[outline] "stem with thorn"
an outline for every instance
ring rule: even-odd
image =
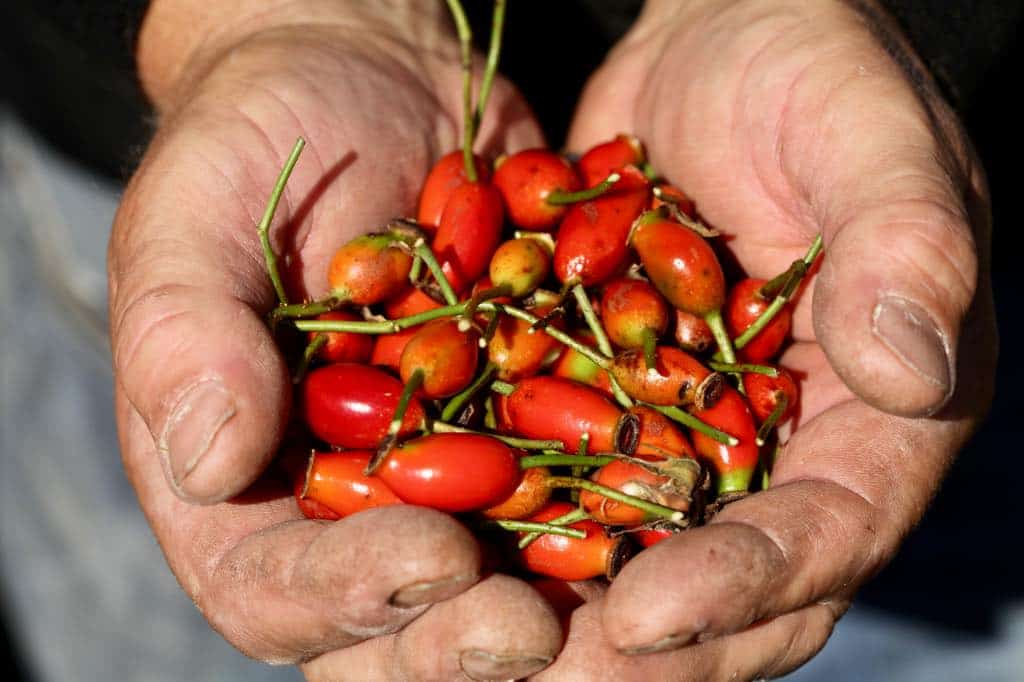
[[[285,187],[297,161],[305,145],[305,140],[300,136],[296,141],[291,152],[282,169],[270,196],[264,213],[257,229],[265,259],[266,269],[276,294],[279,305],[288,305],[287,296],[277,266],[277,259],[269,240],[269,229]]]
[[[556,527],[567,526],[571,524],[591,518],[588,513],[580,509],[575,509],[567,513],[548,522],[548,525]],[[530,533],[519,540],[518,547],[520,550],[524,549],[537,539],[542,533]]]
[[[439,433],[462,433],[484,435],[494,438],[512,447],[527,450],[538,450],[545,451],[553,449],[560,450],[565,447],[561,440],[542,440],[521,438],[494,433],[485,433],[439,421],[433,421],[429,424],[431,431]]]
[[[676,407],[655,405],[647,403],[642,403],[649,408],[653,409],[695,431],[699,432],[720,443],[730,446],[735,446],[739,443],[738,439],[705,423],[696,417]]]
[[[545,485],[552,488],[564,488],[586,490],[641,510],[653,517],[663,519],[681,526],[685,524],[686,517],[683,512],[633,496],[588,480],[561,476],[553,476],[544,481]]]
[[[755,443],[758,447],[762,447],[766,441],[771,431],[788,408],[788,399],[783,391],[777,392],[777,402],[773,410],[759,428],[756,435]]]
[[[481,525],[488,526],[496,526],[508,531],[523,532],[529,533],[528,537],[536,535],[550,534],[579,539],[584,539],[586,536],[586,531],[578,529],[568,528],[550,523],[545,523],[511,520],[490,520]]]
[[[441,414],[441,421],[448,422],[454,418],[472,398],[493,376],[497,370],[497,366],[494,363],[488,362],[479,376],[468,386],[452,398],[445,406]]]
[[[734,364],[717,362],[713,360],[708,362],[708,368],[719,372],[736,374],[741,373],[746,373],[759,374],[774,378],[778,377],[778,370],[772,366],[744,363],[736,363]]]

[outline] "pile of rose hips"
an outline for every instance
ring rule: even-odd
[[[375,506],[409,503],[455,513],[492,545],[504,566],[567,580],[614,576],[638,546],[647,546],[703,522],[722,505],[767,485],[777,426],[790,418],[798,402],[798,386],[788,371],[771,363],[787,340],[790,324],[789,302],[821,249],[820,237],[787,271],[770,281],[742,279],[729,286],[710,240],[718,234],[701,224],[693,204],[679,189],[656,179],[638,139],[623,135],[590,149],[573,163],[548,149],[530,149],[500,158],[492,166],[470,152],[485,98],[474,117],[467,99],[464,147],[441,158],[424,181],[416,219],[401,219],[341,247],[330,262],[328,299],[288,306],[266,234],[275,204],[301,149],[301,139],[279,181],[261,228],[268,269],[282,304],[270,315],[274,327],[292,326],[308,334],[308,345],[295,363],[306,463],[295,470],[294,495],[307,517],[334,520]]]

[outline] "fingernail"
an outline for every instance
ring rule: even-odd
[[[211,445],[224,424],[236,414],[236,404],[233,396],[219,380],[205,380],[188,389],[171,411],[158,444],[160,449],[168,459],[168,469],[177,488],[188,494],[188,478],[209,450]]]
[[[524,678],[547,667],[553,660],[551,656],[519,655],[499,655],[476,649],[464,651],[460,656],[460,665],[464,673],[471,678],[478,681],[491,680],[504,680]]]
[[[455,596],[477,582],[478,578],[477,574],[464,574],[456,576],[432,581],[427,581],[410,584],[395,591],[388,600],[391,605],[401,608],[408,608],[438,602]]]
[[[667,636],[650,644],[620,649],[620,652],[626,655],[640,655],[661,652],[679,648],[692,640],[692,636],[687,634],[676,633]]]
[[[873,312],[873,331],[878,338],[907,366],[923,380],[941,390],[944,397],[948,397],[952,388],[951,360],[946,340],[928,313],[918,305],[906,299],[893,296],[887,296],[880,299]]]

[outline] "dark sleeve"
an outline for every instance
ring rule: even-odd
[[[3,0],[0,5],[0,75],[4,78],[3,102],[58,148],[113,177],[123,177],[130,171],[139,150],[148,139],[151,114],[136,77],[134,58],[135,39],[149,0],[97,0],[84,3],[65,0]]]

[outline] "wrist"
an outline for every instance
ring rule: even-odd
[[[381,42],[402,43],[428,55],[454,44],[453,32],[442,2],[405,3],[322,0],[221,0],[153,0],[140,29],[136,57],[139,79],[146,94],[159,112],[166,112],[187,96],[214,66],[234,48],[261,34],[280,30],[305,29],[320,31],[338,29],[339,35],[357,34],[362,38],[378,36]]]

